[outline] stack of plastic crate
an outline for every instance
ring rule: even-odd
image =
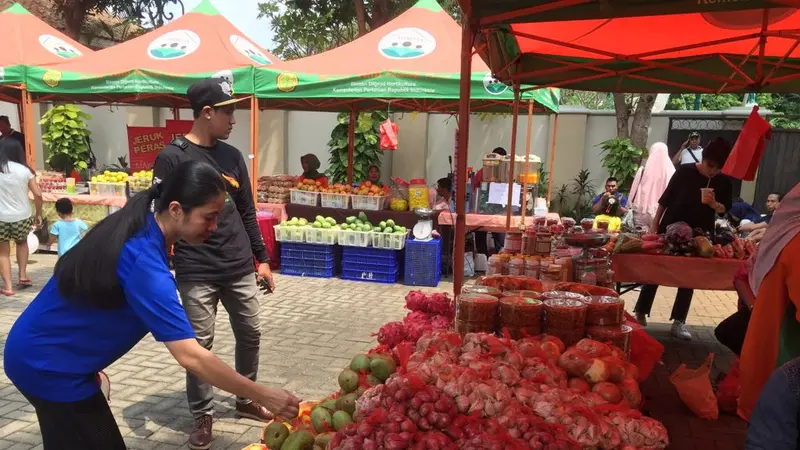
[[[342,260],[342,273],[341,278],[347,280],[361,281],[383,283],[393,283],[397,282],[401,275],[401,251],[388,249],[349,247],[343,247]]]
[[[441,277],[442,255],[442,248],[441,239],[435,239],[428,241],[417,241],[412,238],[406,242],[405,253],[405,261],[404,284],[411,286],[423,286],[436,287],[440,281]]]
[[[280,272],[285,275],[330,278],[336,275],[338,271],[338,256],[337,247],[333,245],[322,245],[298,243],[281,243],[281,268]]]

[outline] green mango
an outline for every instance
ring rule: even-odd
[[[324,433],[321,433],[316,436],[315,441],[315,445],[316,445],[324,449],[327,448],[328,444],[332,441],[336,434],[335,432],[328,432]]]
[[[314,444],[314,437],[309,431],[300,430],[293,433],[286,439],[280,449],[281,450],[313,450]]]
[[[396,225],[394,220],[393,219],[389,219],[386,221],[386,225],[389,227],[394,227]]]
[[[262,436],[264,443],[270,450],[275,449],[280,449],[290,433],[286,425],[280,422],[274,421],[264,428]]]
[[[350,414],[345,411],[336,411],[333,416],[333,420],[334,430],[338,431],[343,428],[349,424],[353,423],[352,419]],[[284,447],[280,450],[286,450]]]
[[[331,412],[324,408],[319,406],[314,408],[311,412],[310,418],[312,426],[317,433],[326,432],[332,430],[332,417]]]
[[[334,399],[328,399],[324,401],[318,406],[324,408],[332,412],[336,410],[336,400]]]
[[[358,395],[355,393],[350,393],[340,397],[337,401],[336,406],[338,411],[344,411],[350,415],[354,414],[356,406],[356,402],[358,399]],[[334,428],[338,429],[335,425],[335,412],[334,415]]]
[[[388,227],[383,230],[383,233],[393,233],[394,231],[394,229],[390,227]]]
[[[355,391],[358,387],[358,381],[359,375],[354,371],[349,369],[345,369],[338,375],[338,383],[341,389],[346,393]]]
[[[368,355],[364,354],[359,354],[354,356],[351,361],[349,366],[352,371],[358,372],[365,371],[369,371],[369,367],[370,359]]]
[[[382,221],[377,225],[381,228],[386,228],[387,224],[386,225],[386,221]]]
[[[396,371],[396,365],[392,357],[384,355],[376,355],[371,358],[370,365],[370,370],[373,375],[382,382],[384,382]]]
[[[363,212],[359,212],[358,217],[361,221],[366,222],[368,222],[368,218],[366,214],[362,211]]]
[[[356,217],[355,216],[351,216],[346,218],[346,222],[348,225],[351,224],[355,223],[356,219]]]

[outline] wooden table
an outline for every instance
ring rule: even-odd
[[[485,231],[502,233],[507,231],[506,226],[506,215],[495,215],[468,213],[466,216],[466,225],[467,231]],[[456,214],[445,211],[439,215],[438,222],[439,226],[454,226]],[[511,229],[519,229],[521,216],[511,216]],[[550,219],[560,220],[558,213],[548,213],[546,217]],[[526,216],[525,221],[525,225],[532,225],[535,217]]]
[[[735,274],[745,261],[741,260],[655,255],[633,254],[616,254],[611,257],[614,274],[614,281],[618,283],[631,283],[637,285],[653,284],[661,286],[706,290],[734,291],[733,280]]]

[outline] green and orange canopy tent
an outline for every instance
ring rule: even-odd
[[[27,82],[29,90],[42,99],[66,99],[90,102],[94,101],[139,104],[177,108],[186,105],[185,94],[189,86],[199,80],[214,76],[223,77],[231,81],[236,94],[253,94],[253,68],[270,65],[279,59],[254,43],[219,13],[209,0],[203,0],[196,8],[166,25],[135,38],[75,60],[28,68]]]
[[[456,110],[459,97],[460,41],[461,27],[435,0],[420,0],[411,8],[388,23],[349,43],[319,54],[283,63],[274,67],[256,68],[255,73],[255,90],[262,107],[273,109],[298,109],[340,111],[349,109],[362,110],[384,109],[389,103],[392,110],[431,112],[451,112]],[[495,80],[487,66],[478,55],[473,54],[471,107],[475,111],[509,110],[514,98],[513,89]],[[540,108],[557,112],[559,100],[558,89],[531,89],[522,100],[533,99]]]
[[[0,101],[18,104],[22,131],[29,136],[33,134],[33,115],[31,99],[26,87],[26,75],[28,66],[56,64],[61,61],[78,60],[93,52],[60,32],[26,10],[22,5],[16,3],[0,13],[0,39],[3,43],[3,48],[0,52]],[[32,139],[26,139],[26,159],[29,164],[35,164]]]

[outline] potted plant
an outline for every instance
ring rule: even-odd
[[[47,164],[53,169],[62,171],[69,176],[79,179],[78,172],[86,170],[89,166],[90,152],[89,138],[92,132],[87,128],[86,120],[90,120],[91,116],[79,109],[76,105],[68,104],[54,106],[43,115],[39,123],[43,128],[42,141],[48,153]]]

